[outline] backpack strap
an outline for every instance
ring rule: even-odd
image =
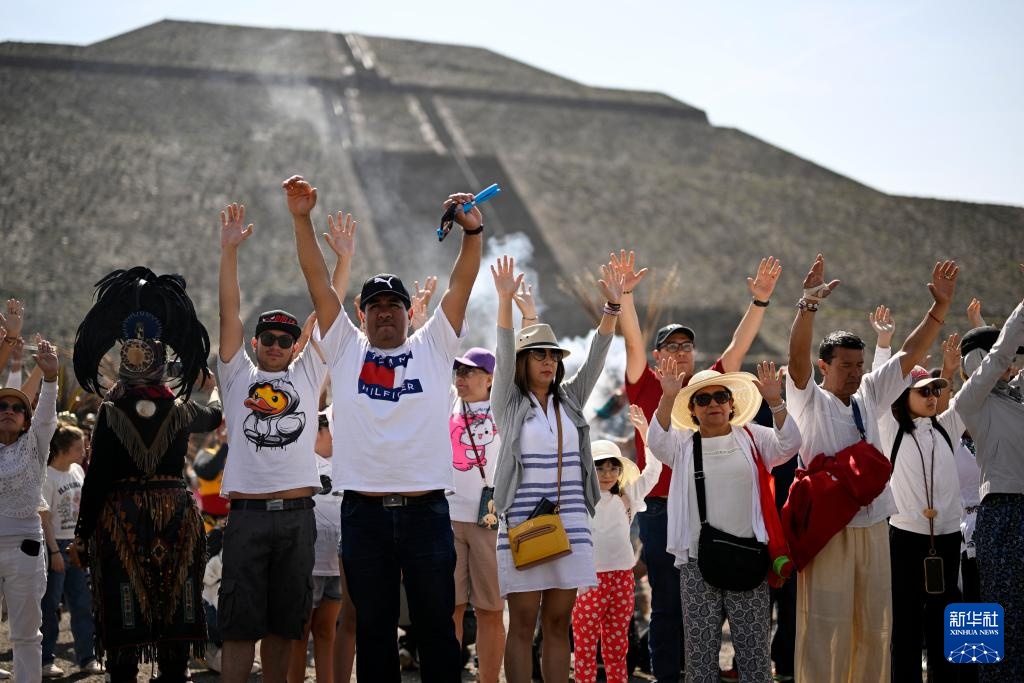
[[[951,452],[955,452],[951,439],[948,433],[942,425],[940,424],[935,416],[932,416],[931,419],[933,428],[939,433],[940,433],[950,447]]]
[[[892,466],[894,472],[898,452],[905,432],[902,428],[899,428],[896,435],[891,453],[890,459]],[[951,439],[948,433],[937,420],[935,416],[931,417],[933,429],[941,435],[949,446],[951,452],[955,452]]]
[[[863,440],[866,440],[866,430],[864,424],[856,398],[851,396],[851,403],[855,424]]]

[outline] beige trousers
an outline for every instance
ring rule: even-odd
[[[795,664],[796,681],[806,683],[890,683],[890,644],[892,617],[891,574],[887,521],[882,521],[868,528],[845,528],[836,535],[798,576]]]

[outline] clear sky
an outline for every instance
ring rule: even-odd
[[[593,3],[574,0],[496,2],[308,0],[296,3],[276,1],[84,2],[77,0],[20,2],[0,1],[0,40],[88,44],[164,18],[345,32],[481,46],[589,85],[660,91],[707,111],[712,124],[735,127],[876,188],[891,193],[1024,205],[1024,38],[1024,1],[902,0],[685,1],[679,0]]]

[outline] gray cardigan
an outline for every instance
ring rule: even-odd
[[[531,405],[530,399],[523,395],[515,383],[516,360],[514,330],[498,327],[497,334],[496,363],[491,392],[491,407],[501,435],[501,446],[494,476],[494,502],[498,513],[505,514],[510,508],[523,477],[523,465],[521,457],[520,432]],[[574,376],[563,381],[558,390],[561,403],[571,420],[578,429],[585,501],[589,515],[594,516],[595,507],[600,498],[600,490],[590,448],[589,427],[582,410],[603,370],[605,360],[613,335],[594,334],[587,358]]]

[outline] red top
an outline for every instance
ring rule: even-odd
[[[648,420],[652,422],[662,395],[661,385],[656,375],[650,367],[645,367],[644,371],[636,383],[630,383],[627,377],[625,385],[627,397],[631,403],[639,406]],[[647,497],[656,497],[667,498],[671,476],[671,468],[664,466],[658,482],[650,492]],[[640,433],[635,433],[636,464],[642,471],[646,465],[646,454],[643,438]],[[709,369],[724,373],[724,367],[719,357]],[[691,377],[687,377],[683,386],[689,383]]]

